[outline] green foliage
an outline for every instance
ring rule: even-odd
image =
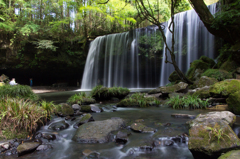
[[[135,93],[133,94],[129,97],[122,100],[116,105],[126,107],[132,106],[147,107],[148,107],[154,104],[154,103],[158,105],[159,104],[160,104],[156,98],[152,97],[145,97],[145,94],[143,93]]]
[[[42,121],[40,120],[46,116],[46,112],[40,107],[37,104],[30,101],[29,100],[6,97],[0,99],[0,129],[2,130],[6,130],[6,128],[10,128],[11,127],[13,132],[26,132],[32,133],[32,131],[36,130],[38,124],[37,123]]]
[[[224,27],[228,25],[231,25],[237,22],[240,15],[240,0],[236,0],[229,4],[224,1],[225,0],[220,0],[221,4],[220,6],[221,10],[221,11],[216,13],[215,16],[214,21],[212,25],[214,28],[218,29],[222,27]]]
[[[53,45],[54,42],[50,40],[39,40],[36,42],[31,42],[36,45],[38,46],[35,48],[42,49],[48,49],[52,51],[56,51],[57,48],[59,48]]]
[[[190,108],[193,109],[205,109],[208,105],[208,100],[202,100],[196,96],[190,95],[186,95],[188,96],[181,97],[179,95],[175,96],[169,99],[170,100],[165,103],[169,105],[174,109]]]
[[[230,138],[225,132],[224,134],[223,128],[220,128],[219,124],[216,123],[213,128],[211,127],[206,127],[207,130],[209,130],[209,138],[210,136],[209,140],[209,144],[211,140],[214,140],[214,138],[217,138],[219,144],[220,140],[223,140],[225,142],[226,142],[224,138],[224,136],[228,137],[230,140]]]
[[[226,79],[230,79],[232,78],[232,74],[233,73],[229,72],[223,70],[217,69],[209,69],[205,71],[201,76],[205,76],[217,79],[218,81],[222,81]]]
[[[58,112],[60,108],[60,106],[58,105],[56,105],[52,102],[54,101],[48,102],[44,100],[41,100],[40,103],[41,107],[45,112],[47,118],[50,118],[52,114],[54,114]]]
[[[33,23],[30,23],[26,24],[22,27],[19,29],[20,33],[24,36],[28,36],[32,33],[35,33],[35,35],[38,31],[40,27],[39,25]]]
[[[7,97],[5,96],[12,97],[16,98],[17,97],[27,99],[34,100],[38,100],[39,97],[34,93],[33,92],[31,88],[31,87],[23,85],[19,85],[19,84],[14,86],[8,85],[8,84],[0,87],[0,98]]]
[[[87,96],[85,92],[82,92],[78,94],[75,94],[68,99],[67,102],[71,104],[80,104],[80,105],[84,103],[95,103],[95,101],[91,96]]]

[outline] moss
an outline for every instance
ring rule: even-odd
[[[195,86],[199,88],[201,88],[205,86],[209,86],[214,84],[218,82],[219,81],[214,78],[203,76],[199,79],[199,80],[194,83]]]
[[[231,72],[235,71],[238,66],[239,68],[239,64],[238,64],[234,61],[229,59],[221,65],[220,69],[225,70],[229,72]]]
[[[233,112],[235,114],[240,115],[240,91],[237,91],[237,92],[230,94],[226,101],[227,101],[228,106],[229,110]]]
[[[204,62],[209,64],[211,68],[216,64],[213,59],[209,58],[206,56],[201,56],[200,59],[201,60]]]
[[[181,81],[181,80],[177,74],[175,70],[174,72],[171,73],[168,79],[171,83],[175,83],[179,81]]]
[[[210,95],[209,88],[205,88],[198,90],[192,95],[194,96],[198,96],[200,98],[206,98],[210,97]]]
[[[190,66],[190,68],[187,73],[187,77],[191,80],[193,81],[196,80],[196,79],[195,75],[196,77],[198,73],[197,74],[196,70],[206,70],[212,67],[209,66],[211,65],[201,60],[196,60],[192,62]]]
[[[91,107],[92,106],[86,105],[82,106],[81,107],[81,111],[84,112],[92,112]]]
[[[61,107],[58,109],[60,113],[64,116],[73,115],[74,113],[74,111],[70,105],[66,104],[60,104]]]
[[[87,114],[83,116],[80,120],[80,122],[88,121],[92,116],[91,114]]]
[[[240,80],[226,80],[224,81],[223,81],[216,83],[212,86],[210,87],[210,91],[209,89],[211,95],[216,96],[222,96],[226,97],[230,95],[231,93],[235,93],[236,91],[240,90]]]
[[[240,150],[233,150],[231,151],[230,151],[220,156],[218,159],[238,159],[240,155]]]
[[[231,72],[224,71],[226,70],[214,69],[209,69],[205,71],[201,76],[205,76],[217,79],[219,81],[226,80],[224,79],[229,79],[233,78],[233,77]]]

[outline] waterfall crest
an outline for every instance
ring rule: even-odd
[[[81,89],[91,89],[97,85],[101,84],[107,87],[118,86],[132,88],[152,88],[164,85],[168,83],[168,77],[175,69],[169,64],[165,64],[165,47],[159,36],[156,26],[149,26],[149,27],[137,29],[127,32],[102,36],[97,38],[91,42],[85,66],[81,87]],[[180,69],[185,73],[190,66],[190,63],[203,55],[214,58],[215,49],[214,44],[215,40],[213,35],[208,32],[194,10],[183,12],[175,15],[175,44],[176,60]],[[168,45],[171,46],[171,33],[166,29],[165,34]],[[208,7],[213,15],[216,11],[216,4],[213,4]],[[169,21],[165,23],[166,27],[171,22]]]

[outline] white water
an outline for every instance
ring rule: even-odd
[[[81,89],[90,89],[97,85],[101,84],[107,87],[118,86],[132,88],[153,88],[158,86],[162,86],[168,83],[168,77],[174,70],[173,66],[165,63],[165,49],[162,49],[159,53],[152,51],[150,47],[141,43],[141,37],[145,35],[149,39],[152,37],[157,36],[157,29],[154,25],[149,27],[140,29],[136,29],[130,32],[121,33],[102,36],[97,38],[91,43],[84,71],[81,87]],[[209,33],[193,9],[189,11],[183,12],[175,15],[175,49],[176,61],[180,69],[185,73],[190,66],[190,63],[203,55],[214,58],[214,36]],[[165,33],[169,47],[171,47],[171,34],[168,29]],[[212,14],[216,12],[216,3],[208,7]],[[170,60],[170,55],[168,55],[168,60]],[[144,49],[147,51],[140,50],[140,48]],[[166,21],[166,25],[170,24]]]

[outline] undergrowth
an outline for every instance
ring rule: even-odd
[[[75,94],[68,99],[67,102],[71,104],[80,104],[80,105],[84,103],[89,103],[89,104],[91,103],[95,103],[95,101],[91,96],[87,96],[85,92],[82,92],[78,94]]]
[[[190,95],[186,95],[188,96],[180,97],[178,94],[177,96],[170,98],[168,102],[165,103],[167,104],[173,108],[174,109],[190,108],[191,109],[204,109],[209,105],[208,100],[202,100],[196,96]]]

